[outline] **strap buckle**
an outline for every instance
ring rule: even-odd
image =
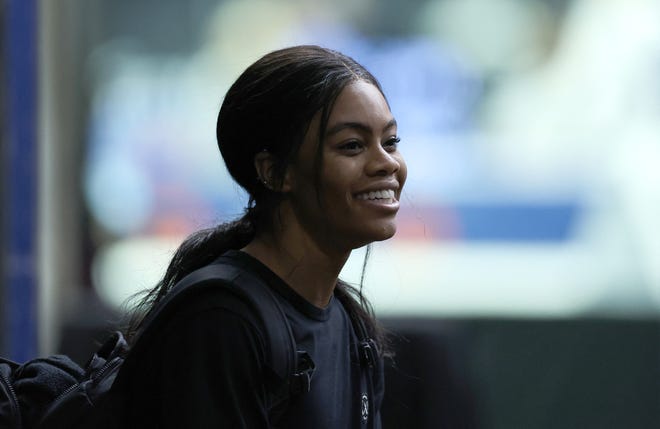
[[[297,361],[296,372],[290,377],[290,387],[291,393],[295,395],[297,394],[310,392],[311,386],[311,382],[316,367],[312,359],[306,351],[299,351],[297,353]]]
[[[375,346],[373,340],[368,338],[360,342],[359,346],[360,360],[361,364],[370,368],[373,368],[376,360],[375,355]]]

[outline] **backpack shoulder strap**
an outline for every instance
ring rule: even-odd
[[[357,347],[361,372],[360,377],[360,427],[366,429],[371,429],[375,428],[376,422],[374,397],[376,393],[374,379],[375,375],[379,370],[380,361],[375,343],[369,333],[364,321],[359,315],[348,313],[357,337]]]
[[[186,297],[216,288],[223,288],[243,299],[256,310],[257,314],[264,323],[267,345],[272,369],[285,380],[293,371],[295,361],[294,357],[296,348],[289,324],[285,315],[271,289],[257,276],[232,264],[228,263],[226,259],[221,257],[212,263],[194,271],[186,276],[175,285],[160,302],[154,310],[150,312],[143,323],[143,328],[134,342],[136,349],[140,343],[145,343],[145,338],[154,335],[158,326],[168,317],[164,317],[173,307],[174,303]]]
[[[167,319],[167,313],[174,307],[174,303],[185,297],[215,288],[223,288],[241,298],[253,308],[264,324],[268,368],[275,374],[274,380],[267,380],[273,387],[270,402],[276,416],[286,404],[290,396],[309,390],[314,364],[306,353],[297,351],[297,347],[289,322],[272,289],[258,276],[233,264],[229,258],[220,257],[212,263],[190,273],[177,283],[148,315],[143,323],[143,327],[135,341],[132,353],[139,352],[140,344],[147,344],[146,338],[155,334],[159,325]]]

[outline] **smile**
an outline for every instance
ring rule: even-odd
[[[356,198],[360,200],[384,200],[384,202],[395,202],[395,194],[394,190],[390,189],[383,189],[385,190],[380,190],[362,193],[356,195]]]

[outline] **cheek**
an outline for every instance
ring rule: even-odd
[[[321,178],[326,195],[326,199],[333,200],[335,203],[348,202],[352,201],[352,192],[355,186],[355,182],[359,180],[359,173],[356,163],[346,162],[341,163],[333,162],[329,162],[324,169],[323,174]]]
[[[352,196],[350,183],[344,180],[346,176],[342,176],[338,171],[334,177],[327,177],[324,183],[324,190],[323,194],[326,205],[329,211],[336,210],[346,210],[346,206],[350,204],[352,200]]]

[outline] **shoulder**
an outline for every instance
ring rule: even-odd
[[[255,338],[260,347],[272,348],[273,337],[279,337],[289,329],[280,303],[265,279],[246,266],[223,256],[222,258],[191,273],[178,282],[156,307],[150,321],[145,324],[145,337],[181,336],[192,330],[198,335],[202,332],[212,335],[236,334],[241,333]]]
[[[154,321],[158,332],[156,336],[171,335],[180,336],[185,335],[189,332],[205,332],[210,335],[238,334],[238,332],[256,338],[259,343],[263,344],[266,333],[266,320],[262,313],[244,293],[239,292],[236,285],[225,280],[216,279],[207,281],[206,287],[200,288],[195,285],[189,285],[190,290],[168,303]]]
[[[130,374],[131,384],[144,382],[149,385],[162,383],[164,377],[176,379],[178,383],[185,383],[179,379],[192,370],[210,373],[221,367],[236,367],[235,359],[240,359],[243,367],[258,371],[267,360],[267,333],[261,319],[249,305],[236,295],[226,292],[224,287],[206,288],[199,293],[189,294],[178,300],[168,303],[168,311],[160,313],[146,328],[144,333],[138,339],[129,353],[124,371]],[[181,372],[167,377],[165,373]]]
[[[166,320],[196,317],[203,313],[228,313],[242,318],[259,328],[258,320],[263,318],[263,308],[272,305],[273,299],[269,294],[266,282],[236,259],[223,256],[215,261],[192,272],[178,282],[155,308],[154,322]]]

